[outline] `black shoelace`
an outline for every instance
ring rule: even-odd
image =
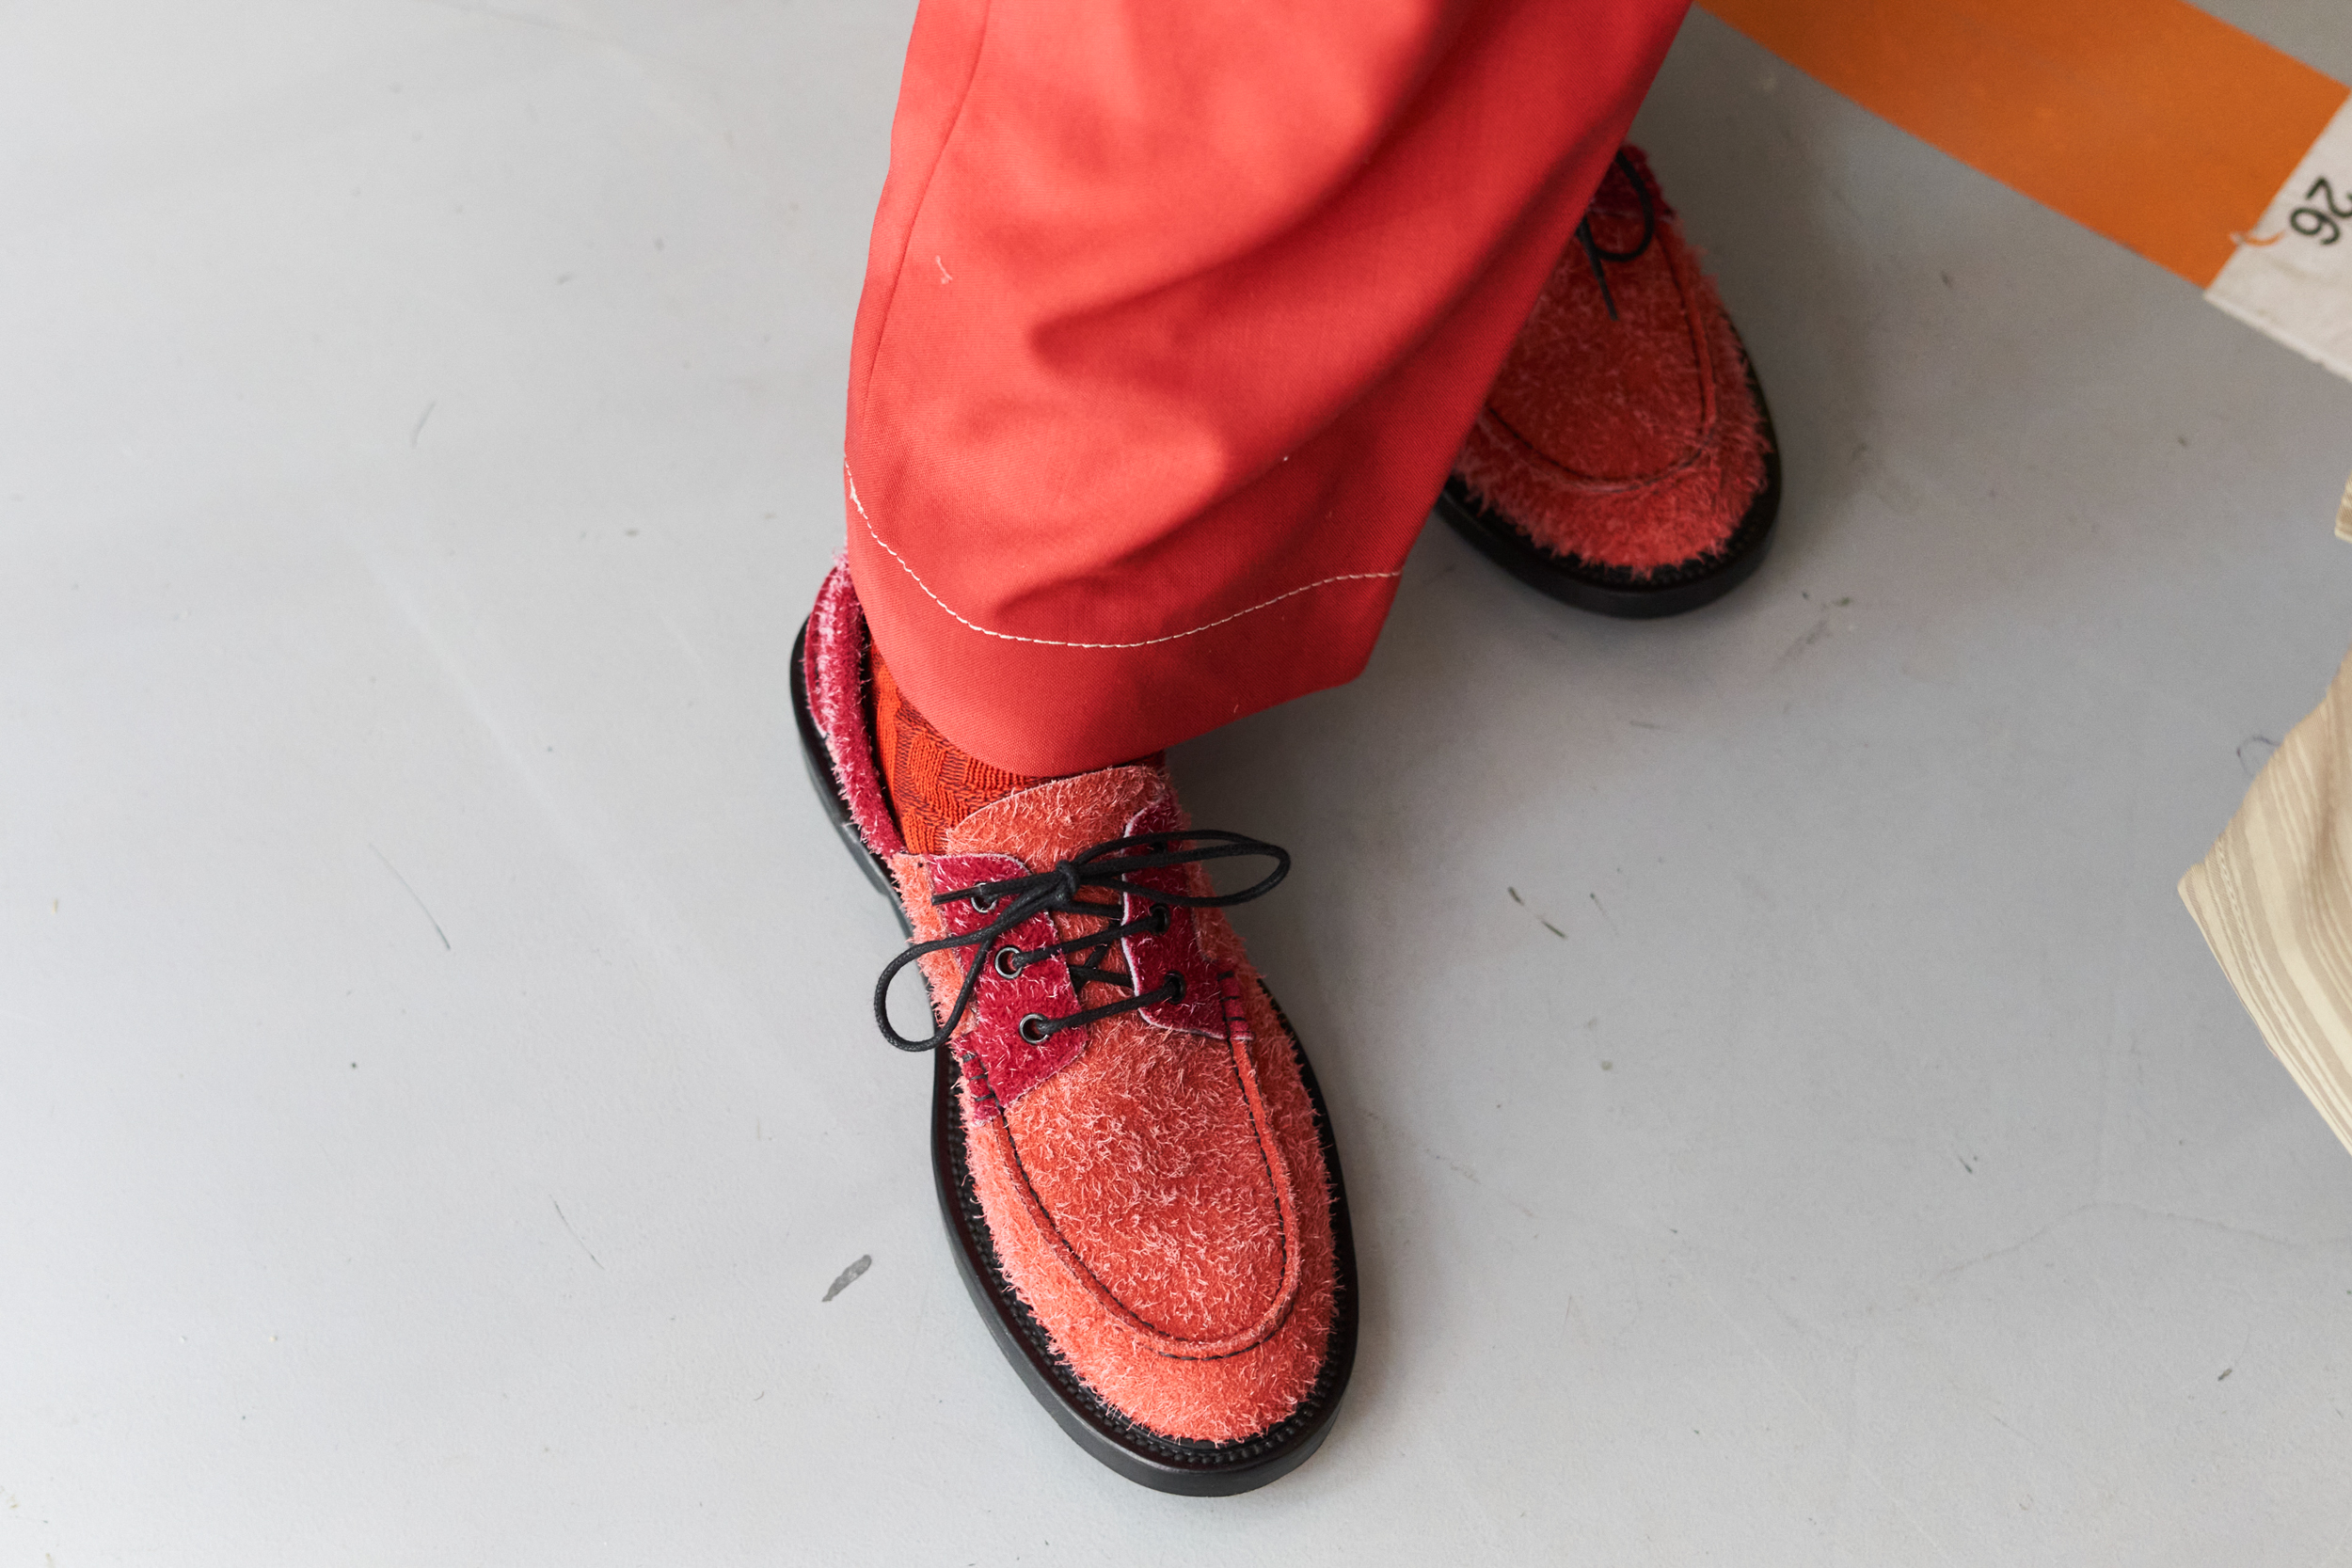
[[[1182,974],[1173,973],[1148,992],[1136,993],[1133,976],[1104,968],[1112,947],[1131,935],[1166,931],[1172,909],[1226,907],[1255,899],[1275,889],[1291,868],[1287,850],[1243,835],[1213,830],[1131,836],[1098,844],[1041,873],[979,884],[935,895],[934,906],[962,901],[993,919],[971,932],[910,945],[882,971],[874,992],[875,1020],[886,1039],[903,1051],[930,1051],[949,1039],[973,1002],[984,967],[1010,979],[1033,963],[1058,957],[1066,960],[1074,994],[1089,981],[1125,989],[1131,995],[1056,1019],[1031,1013],[1019,1025],[1024,1039],[1038,1045],[1057,1032],[1144,1007],[1184,1000]],[[956,948],[977,948],[954,1004],[929,1039],[899,1036],[886,1014],[888,989],[900,971],[926,954]],[[1236,893],[1201,896],[1174,893],[1127,879],[1134,873],[1234,857],[1273,859],[1276,868],[1255,884]],[[1104,928],[1027,950],[1003,944],[1011,931],[1041,913],[1065,913],[1104,920]],[[1122,921],[1123,902],[1080,897],[1089,888],[1136,896],[1147,906],[1136,919]]]
[[[1599,245],[1592,231],[1589,214],[1581,221],[1575,233],[1585,250],[1611,321],[1620,319],[1605,272],[1604,262],[1627,262],[1640,258],[1650,246],[1656,232],[1656,212],[1645,182],[1629,156],[1621,150],[1615,156],[1614,166],[1622,170],[1636,194],[1644,222],[1642,238],[1630,251],[1615,252]]]

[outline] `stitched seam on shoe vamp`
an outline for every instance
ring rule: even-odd
[[[975,632],[1006,641],[1066,648],[1112,651],[1134,649],[1174,641],[1216,628],[1319,587],[1343,582],[1400,578],[1402,571],[1341,574],[1319,579],[1214,621],[1179,632],[1136,641],[1100,642],[1054,640],[1012,634],[979,626],[949,607],[894,548],[880,536],[858,496],[852,472],[845,462],[850,496],[871,539],[889,555],[933,603],[949,616]]]
[[[1262,1120],[1250,1096],[1251,1084],[1243,1080],[1243,1062],[1256,1037],[1235,1040],[1231,1017],[1227,1020],[1226,1041],[1230,1058],[1233,1060],[1236,1084],[1243,1089],[1245,1109],[1251,1125],[1270,1191],[1279,1213],[1281,1206],[1281,1183],[1277,1181],[1272,1163],[1277,1156],[1283,1158],[1285,1177],[1290,1177],[1287,1155],[1279,1148],[1279,1135],[1269,1122]],[[1295,1257],[1300,1270],[1275,1322],[1259,1343],[1267,1342],[1286,1326],[1304,1283],[1303,1226],[1297,1215],[1296,1181],[1293,1176],[1291,1213],[1284,1217],[1281,1232],[1283,1277],[1290,1278]],[[1295,1240],[1291,1232],[1295,1224],[1302,1233]],[[1236,972],[1228,971],[1222,979],[1232,979]]]
[[[1629,495],[1661,486],[1680,478],[1716,455],[1706,444],[1714,436],[1714,421],[1710,420],[1694,437],[1696,444],[1689,454],[1653,474],[1629,480],[1606,480],[1579,473],[1554,459],[1487,406],[1481,409],[1478,422],[1492,431],[1502,443],[1519,448],[1528,459],[1551,470],[1562,487],[1590,495]]]
[[[1172,1333],[1150,1322],[1109,1288],[1062,1228],[1058,1218],[1038,1192],[1028,1172],[1016,1132],[1008,1115],[1002,1120],[1006,1146],[1011,1153],[1013,1166],[1039,1214],[1042,1215],[1063,1256],[1083,1275],[1083,1281],[1106,1301],[1143,1337],[1143,1348],[1167,1359],[1193,1361],[1225,1360],[1256,1351],[1280,1333],[1296,1304],[1296,1291],[1263,1332],[1234,1350],[1200,1354],[1163,1349],[1152,1339],[1170,1344],[1201,1344],[1204,1339]],[[1269,1196],[1279,1201],[1261,1141],[1260,1157],[1268,1178]],[[1232,1062],[1230,1037],[1227,1063],[1239,1087],[1239,1069]],[[1284,1274],[1288,1273],[1290,1238],[1284,1233]],[[1212,1344],[1237,1337],[1243,1331],[1204,1340]],[[1251,1124],[1256,1127],[1256,1116],[1250,1112]]]
[[[1112,1306],[1143,1338],[1143,1348],[1166,1359],[1202,1362],[1231,1359],[1259,1350],[1284,1328],[1296,1303],[1295,1291],[1270,1326],[1244,1347],[1210,1354],[1194,1354],[1163,1349],[1150,1341],[1154,1338],[1169,1343],[1197,1344],[1203,1342],[1159,1328],[1130,1307],[1102,1280],[1060,1227],[1059,1221],[1036,1191],[1009,1117],[1002,1119],[1007,1146],[1011,1154],[1014,1170],[1069,1261],[1075,1265],[1085,1283]],[[1285,1273],[1289,1266],[1286,1249]]]
[[[1588,495],[1628,495],[1658,487],[1680,478],[1717,454],[1711,445],[1722,419],[1714,384],[1714,368],[1701,317],[1701,302],[1669,253],[1666,260],[1683,304],[1706,412],[1687,455],[1652,474],[1628,480],[1609,480],[1578,472],[1549,454],[1489,405],[1481,406],[1479,422],[1499,433],[1507,443],[1518,446],[1528,459],[1551,469],[1565,487]]]
[[[1663,255],[1681,300],[1696,365],[1705,414],[1688,454],[1652,474],[1628,480],[1609,480],[1578,472],[1545,451],[1488,404],[1481,407],[1479,422],[1499,431],[1507,441],[1522,448],[1525,456],[1554,471],[1563,486],[1590,495],[1628,495],[1661,485],[1683,475],[1715,454],[1710,446],[1722,419],[1714,378],[1714,367],[1702,315],[1704,303],[1670,250]]]
[[[1140,1436],[1144,1446],[1164,1455],[1173,1453],[1189,1465],[1204,1459],[1216,1463],[1243,1459],[1289,1439],[1282,1433],[1307,1420],[1328,1401],[1321,1396],[1334,1363],[1328,1353],[1340,1331],[1337,1313],[1327,1329],[1324,1361],[1315,1385],[1282,1420],[1248,1438],[1221,1441],[1175,1438],[1146,1426],[1112,1404],[1079,1375],[1052,1335],[1009,1281],[979,1200],[970,1165],[968,1138],[959,1136],[953,1147],[957,1221],[985,1252],[984,1261],[994,1281],[988,1287],[993,1300],[1017,1307],[1015,1326],[1025,1341],[1044,1353],[1057,1387],[1125,1431]]]

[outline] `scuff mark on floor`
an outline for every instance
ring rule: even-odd
[[[1775,661],[1772,668],[1777,670],[1790,663],[1830,633],[1830,618],[1824,613],[1808,631],[1792,642]]]
[[[445,932],[415,889],[372,842],[367,847],[395,878],[428,919],[446,950],[452,950],[452,945]]]
[[[871,1255],[864,1255],[849,1265],[833,1282],[821,1299],[825,1302],[830,1302],[859,1278],[872,1266]]]
[[[561,1209],[560,1205],[550,1194],[550,1204],[565,1230],[580,1247],[591,1262],[600,1270],[605,1269],[603,1265],[571,1224]]]

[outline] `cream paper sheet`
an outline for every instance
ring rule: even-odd
[[[2294,728],[2257,776],[2235,816],[2204,859],[2182,879],[2180,892],[2213,952],[2268,1043],[2348,1149],[2352,1149],[2352,655],[2347,655],[2320,706]],[[2348,487],[2338,519],[2338,534],[2352,540],[2352,487]]]

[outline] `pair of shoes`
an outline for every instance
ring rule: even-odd
[[[1192,828],[1158,757],[1056,780],[1014,777],[961,753],[905,702],[871,644],[845,565],[835,564],[794,650],[792,693],[808,770],[832,820],[912,940],[876,985],[875,1020],[893,1045],[934,1053],[932,1152],[935,1184],[960,1274],[1002,1352],[1054,1418],[1091,1455],[1130,1479],[1169,1493],[1225,1496],[1264,1484],[1302,1463],[1327,1436],[1354,1360],[1359,1300],[1346,1197],[1329,1118],[1304,1052],[1221,911],[1272,890],[1289,868],[1285,851],[1241,835]],[[1569,603],[1621,615],[1668,614],[1718,597],[1752,571],[1770,540],[1779,486],[1767,415],[1740,344],[1638,151],[1622,151],[1509,356],[1438,504],[1454,526],[1520,578]],[[890,986],[911,967],[929,984],[934,1026],[926,1037],[900,1034],[889,1018]],[[1216,894],[1206,863],[1252,858],[1267,869],[1240,893]]]

